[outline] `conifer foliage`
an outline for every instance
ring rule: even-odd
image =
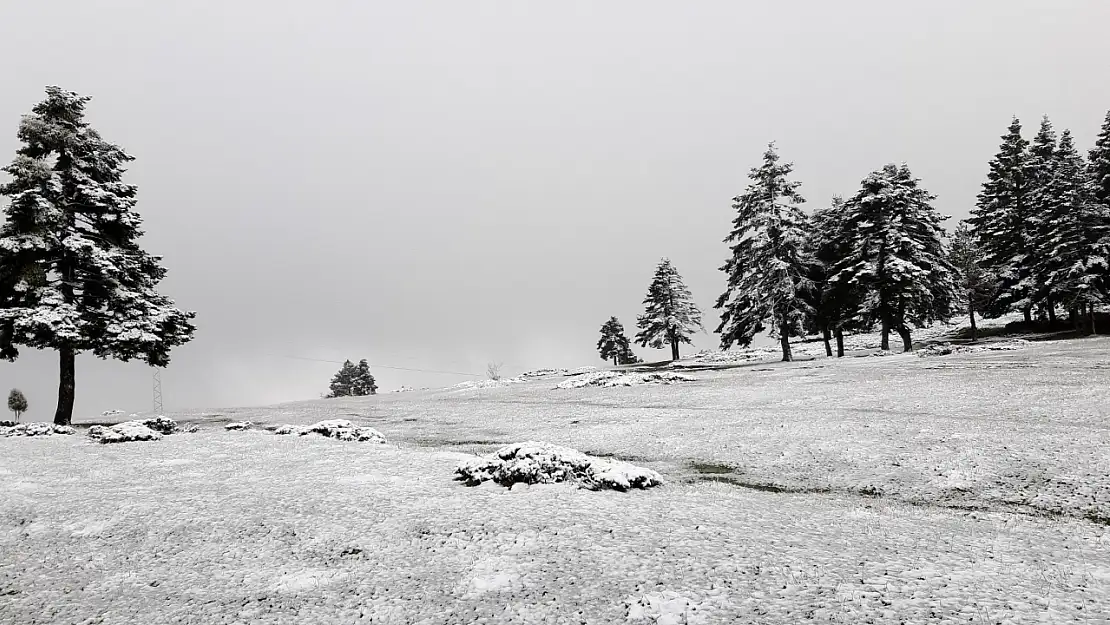
[[[994,294],[995,284],[993,276],[981,266],[982,254],[967,223],[961,222],[955,230],[949,250],[949,258],[957,273],[960,301],[970,321],[971,340],[978,340],[977,331],[976,314],[980,313],[988,307]]]
[[[625,364],[635,364],[641,361],[632,352],[630,342],[620,321],[616,317],[612,317],[600,328],[601,336],[597,345],[601,359],[607,361],[612,360],[615,366]]]
[[[789,337],[804,334],[806,321],[815,313],[812,296],[814,291],[813,274],[818,265],[806,243],[810,235],[808,219],[800,207],[804,200],[798,191],[801,183],[790,179],[793,163],[780,163],[780,158],[771,142],[763,156],[763,164],[749,171],[751,182],[743,194],[733,198],[733,208],[737,213],[732,230],[724,242],[730,243],[731,255],[721,269],[728,275],[726,291],[718,298],[715,308],[722,309],[722,321],[717,330],[721,335],[722,350],[736,344],[748,346],[755,335],[766,327],[777,332],[781,345],[783,362],[792,360]]]
[[[3,169],[11,178],[0,190],[9,200],[0,234],[0,358],[16,360],[19,346],[57,350],[60,358],[59,398],[54,423],[69,425],[74,405],[76,353],[88,351],[99,357],[123,360],[139,359],[161,368],[169,364],[169,350],[193,339],[195,313],[179,311],[171,300],[155,291],[166,272],[157,258],[139,248],[141,218],[134,212],[137,188],[122,181],[126,164],[134,159],[119,147],[107,142],[85,120],[85,108],[90,99],[55,87],[46,88],[47,97],[21,120],[17,136],[22,144],[11,164]]]
[[[1099,204],[1110,209],[1110,111],[1108,111],[1104,122],[1098,135],[1094,146],[1088,154],[1088,165],[1094,189],[1095,199]]]
[[[691,293],[668,258],[663,258],[657,268],[647,294],[643,302],[646,306],[645,312],[637,318],[639,331],[635,338],[637,345],[659,349],[667,345],[671,346],[673,360],[679,360],[679,343],[691,343],[690,336],[695,330],[702,329],[702,314],[695,304]]]
[[[977,203],[969,220],[982,256],[982,265],[994,272],[998,279],[996,296],[992,302],[990,313],[995,317],[1014,308],[1025,310],[1028,321],[1030,314],[1034,279],[1031,253],[1032,235],[1030,224],[1030,185],[1027,179],[1029,168],[1028,142],[1022,138],[1020,120],[1014,118],[996,156],[990,161],[988,178],[978,196]]]
[[[349,360],[345,361],[339,371],[334,375],[329,388],[328,398],[375,395],[377,391],[377,386],[366,359],[361,359],[357,366]]]
[[[907,166],[890,164],[864,178],[860,191],[845,203],[843,228],[848,253],[832,269],[832,288],[858,294],[852,310],[844,311],[845,318],[857,317],[867,323],[881,323],[884,350],[889,348],[889,331],[899,332],[906,352],[912,349],[911,328],[950,317],[956,301],[955,271],[947,259],[942,241],[941,217],[930,204],[935,197],[922,188]]]

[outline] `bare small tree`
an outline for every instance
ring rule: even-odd
[[[487,364],[487,368],[486,372],[489,379],[494,381],[501,380],[501,370],[504,363],[491,362]]]

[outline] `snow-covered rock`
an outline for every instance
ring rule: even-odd
[[[273,429],[273,433],[279,435],[301,435],[306,433],[306,427],[285,424],[284,425],[280,425]]]
[[[614,371],[600,371],[567,380],[557,385],[555,389],[571,389],[589,387],[606,387],[629,386],[648,384],[667,384],[696,381],[694,377],[672,372],[660,372],[644,374],[624,374]]]
[[[599,370],[596,366],[584,366],[572,370],[566,371],[566,375],[571,376],[576,376],[591,373]]]
[[[411,392],[415,391],[414,387],[404,386],[399,387],[388,392],[392,393],[396,393]]]
[[[948,343],[944,343],[926,346],[915,353],[920,357],[940,356],[954,354],[967,354],[988,351],[1012,351],[1022,349],[1028,346],[1030,342],[1023,339],[1012,339],[977,345],[955,345]]]
[[[591,490],[610,489],[624,491],[634,488],[646,488],[662,484],[662,477],[654,471],[619,461],[586,455],[574,449],[541,442],[532,441],[504,447],[490,455],[477,457],[463,462],[456,469],[457,479],[473,486],[488,481],[512,488],[517,483],[538,484],[570,482]]]
[[[229,423],[224,426],[225,430],[234,431],[243,431],[251,429],[255,426],[251,421],[240,421],[238,422],[233,422]]]
[[[304,435],[315,433],[330,438],[346,441],[385,443],[385,437],[375,429],[363,426],[356,426],[348,420],[342,419],[333,419],[317,422],[298,433]]]
[[[101,413],[103,417],[112,417],[121,415],[125,414],[125,411],[118,409],[111,409],[113,410],[108,410]]]
[[[63,426],[40,422],[27,423],[19,424],[0,430],[0,434],[11,437],[24,436],[28,437],[37,436],[66,435],[71,435],[75,433],[75,428],[68,426]]]
[[[529,378],[546,377],[558,375],[568,375],[569,373],[568,369],[564,368],[545,368],[526,372],[521,374],[520,377],[525,378]]]
[[[162,416],[158,416],[140,421],[147,427],[164,435],[174,434],[181,431],[176,421],[170,418]]]
[[[114,443],[159,440],[163,438],[163,434],[147,426],[144,422],[136,421],[130,421],[111,426],[93,426],[88,433],[89,437],[101,443]]]

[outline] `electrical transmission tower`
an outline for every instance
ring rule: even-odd
[[[163,402],[161,378],[161,370],[157,368],[154,368],[153,373],[153,402],[154,416],[159,416],[163,415]]]

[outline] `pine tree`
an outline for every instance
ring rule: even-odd
[[[356,396],[364,396],[376,394],[377,390],[377,386],[374,378],[370,371],[367,359],[361,359],[356,368],[351,385],[351,395]]]
[[[849,254],[833,267],[831,283],[837,288],[855,291],[860,294],[856,309],[847,316],[880,323],[883,331],[883,349],[889,349],[889,333],[892,329],[901,335],[905,352],[912,349],[910,325],[920,326],[951,316],[956,299],[955,271],[947,259],[942,241],[941,217],[930,204],[934,197],[919,185],[905,164],[898,166],[890,164],[868,176],[862,183],[862,189],[844,205],[845,231],[850,238]]]
[[[1095,201],[1104,206],[1110,208],[1110,111],[1108,111],[1104,122],[1096,140],[1095,145],[1088,154],[1088,165],[1094,188]]]
[[[5,171],[11,180],[0,187],[0,194],[10,198],[0,236],[0,357],[13,362],[19,355],[17,346],[58,350],[60,363],[59,401],[53,422],[64,425],[71,422],[74,402],[76,353],[88,351],[101,358],[140,359],[153,366],[167,367],[171,348],[192,340],[195,329],[191,321],[196,314],[176,309],[172,301],[155,290],[167,272],[159,263],[162,258],[149,255],[139,247],[141,219],[135,210],[137,187],[122,182],[126,164],[134,159],[119,147],[105,141],[84,119],[88,98],[53,87],[46,88],[47,97],[22,119],[17,136],[23,145]]]
[[[986,309],[993,297],[996,285],[993,276],[981,266],[982,254],[966,222],[961,222],[955,230],[949,252],[949,258],[957,273],[957,283],[961,296],[960,300],[969,316],[972,342],[977,339],[976,313]]]
[[[23,393],[18,389],[11,389],[8,399],[8,409],[14,413],[17,423],[20,419],[21,415],[27,411],[28,407],[28,403]]]
[[[351,396],[357,379],[358,371],[354,364],[349,360],[345,360],[340,370],[334,375],[330,385],[330,393],[326,396],[330,398]]]
[[[822,334],[827,356],[832,356],[831,337],[835,335],[837,344],[836,357],[844,357],[844,331],[864,329],[853,315],[858,308],[859,291],[850,285],[831,282],[833,268],[850,254],[851,234],[845,227],[847,215],[843,198],[835,195],[829,207],[817,210],[810,218],[811,237],[809,243],[811,253],[818,262],[813,272],[813,278],[815,286],[811,301],[816,312],[813,318],[814,329]]]
[[[1052,187],[1059,160],[1057,153],[1057,135],[1048,117],[1044,115],[1038,132],[1030,146],[1026,178],[1029,191],[1028,210],[1025,216],[1025,229],[1027,233],[1027,250],[1021,265],[1022,272],[1027,276],[1024,289],[1027,297],[1018,306],[1027,311],[1038,304],[1046,311],[1051,322],[1055,322],[1055,309],[1058,297],[1049,281],[1044,269],[1047,260],[1049,244],[1045,237],[1051,224],[1061,219],[1061,204],[1053,194]]]
[[[1097,202],[1097,187],[1082,157],[1076,149],[1070,132],[1065,130],[1054,153],[1053,176],[1041,188],[1045,204],[1044,211],[1050,218],[1039,223],[1040,238],[1044,242],[1045,253],[1038,267],[1038,274],[1044,276],[1046,290],[1057,296],[1068,309],[1087,312],[1089,323],[1093,324],[1093,307],[1101,304],[1106,300],[1108,263],[1110,256],[1110,210]]]
[[[1029,172],[1028,142],[1022,138],[1020,121],[1014,118],[996,156],[990,161],[988,178],[978,196],[977,204],[968,222],[972,226],[976,241],[983,255],[983,265],[998,277],[998,291],[988,312],[994,317],[1015,309],[1021,309],[1030,321],[1033,279],[1032,258],[1028,253],[1032,238],[1029,227],[1030,188],[1026,178]]]
[[[693,302],[692,295],[683,282],[681,277],[668,259],[664,257],[658,266],[644,301],[646,312],[638,317],[638,327],[641,331],[635,336],[636,343],[644,347],[661,348],[668,344],[671,346],[673,360],[679,360],[679,343],[691,343],[690,335],[694,330],[702,328],[701,312]]]
[[[601,328],[601,337],[598,342],[597,346],[602,360],[612,360],[615,366],[623,364],[634,364],[640,361],[632,352],[630,341],[626,335],[623,326],[616,317],[611,317]]]
[[[772,142],[763,156],[763,164],[749,172],[751,182],[743,194],[733,198],[733,208],[737,213],[732,230],[724,242],[731,243],[731,256],[721,268],[728,276],[726,290],[718,299],[715,308],[722,309],[722,321],[717,330],[721,335],[722,350],[734,345],[749,346],[757,329],[767,326],[779,335],[783,361],[792,361],[789,337],[804,334],[805,323],[816,313],[812,304],[813,276],[817,264],[806,244],[810,237],[808,219],[800,207],[804,200],[797,190],[802,183],[788,179],[793,169],[793,163],[779,163],[780,158]]]

